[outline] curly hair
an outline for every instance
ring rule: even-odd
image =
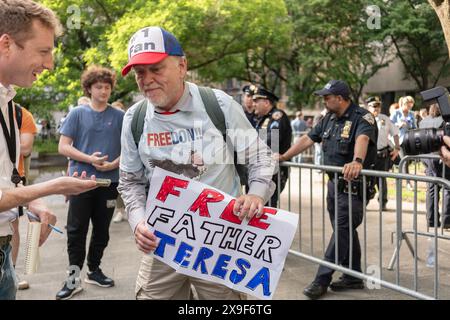
[[[81,84],[84,92],[86,96],[91,97],[90,89],[92,85],[98,82],[109,83],[113,90],[115,85],[116,79],[116,75],[114,71],[110,69],[103,67],[94,65],[89,67],[83,73],[81,77]]]
[[[62,33],[62,27],[60,22],[53,11],[31,0],[0,0],[0,37],[4,34],[8,34],[18,43],[23,42],[33,37],[32,28],[33,21],[37,20],[41,22],[42,25],[54,31],[55,36],[60,36]]]

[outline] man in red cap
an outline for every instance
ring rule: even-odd
[[[158,240],[147,225],[145,208],[146,196],[145,187],[152,175],[153,169],[156,163],[167,170],[176,171],[181,168],[186,168],[185,175],[237,197],[233,212],[242,219],[260,215],[264,205],[275,190],[271,179],[276,169],[269,149],[258,137],[257,133],[250,124],[244,114],[241,106],[229,96],[220,90],[210,91],[220,108],[227,127],[227,136],[232,142],[239,159],[245,157],[249,173],[249,192],[245,195],[241,195],[241,186],[235,166],[215,161],[215,155],[225,152],[225,159],[233,159],[233,150],[227,147],[221,132],[209,117],[200,89],[197,85],[185,81],[187,70],[187,62],[180,44],[174,36],[160,27],[147,27],[136,32],[130,40],[128,48],[129,62],[121,73],[125,75],[133,68],[136,81],[146,100],[137,103],[128,110],[124,119],[122,135],[122,149],[120,165],[121,174],[118,189],[123,198],[138,248],[148,254],[143,257],[137,280],[136,295],[138,299],[188,299],[190,284],[194,286],[200,299],[240,299],[242,295],[227,287],[211,282],[177,273],[171,267],[147,255],[157,248]],[[132,134],[136,131],[132,124],[134,114],[144,109],[145,119],[137,139]],[[242,135],[243,129],[246,134],[246,144],[236,143]],[[195,148],[201,145],[201,149]]]

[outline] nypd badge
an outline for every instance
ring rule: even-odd
[[[370,113],[366,113],[368,114],[365,114],[362,118],[368,122],[369,124],[374,125],[375,121],[375,120],[372,114]]]
[[[267,129],[270,119],[268,118],[266,118],[263,123],[261,127],[261,128],[266,129]]]
[[[282,118],[283,114],[281,111],[277,111],[272,114],[272,119],[276,121]]]
[[[350,121],[346,121],[343,128],[341,133],[341,137],[345,139],[348,139],[350,135],[351,125],[352,127],[352,122]]]

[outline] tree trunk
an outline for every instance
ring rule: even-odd
[[[428,1],[432,7],[433,7],[437,14],[440,20],[444,33],[448,48],[449,55],[450,57],[450,0],[428,0]]]

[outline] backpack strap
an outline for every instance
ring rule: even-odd
[[[226,127],[225,118],[222,110],[221,109],[216,96],[211,88],[203,87],[198,87],[202,100],[205,106],[206,112],[216,128],[221,132],[224,139],[226,142]]]
[[[216,96],[211,88],[203,87],[199,87],[199,91],[207,113],[214,125],[222,134],[224,140],[228,147],[232,148],[234,157],[234,166],[238,174],[240,181],[241,185],[248,185],[248,169],[246,165],[242,164],[238,164],[237,153],[227,140],[226,124],[224,114],[220,106]]]
[[[20,131],[22,124],[22,108],[19,104],[15,103],[14,102],[15,111],[16,123],[17,121],[18,128]]]
[[[139,104],[134,112],[131,124],[131,128],[134,141],[136,145],[137,148],[143,132],[145,118],[147,110],[147,101],[148,100],[144,99]]]

